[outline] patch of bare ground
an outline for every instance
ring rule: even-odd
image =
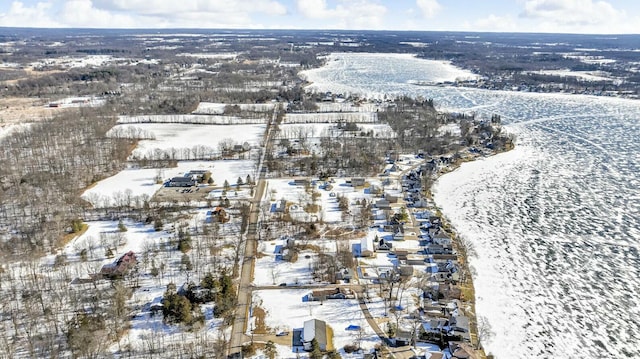
[[[326,237],[340,239],[340,237],[345,237],[345,239],[361,238],[367,235],[366,233],[360,230],[355,229],[348,227],[340,227],[338,228],[332,228],[323,233],[323,236]]]
[[[57,246],[58,248],[62,248],[72,241],[73,239],[78,237],[82,235],[87,231],[89,227],[87,223],[82,223],[79,231],[71,233],[69,233],[61,237]]]
[[[253,331],[254,334],[266,334],[269,332],[270,328],[266,326],[265,322],[266,312],[262,308],[258,306],[254,306],[253,310],[253,314],[255,317],[255,327]]]
[[[60,108],[49,108],[45,106],[49,103],[49,99],[26,97],[7,97],[5,98],[0,98],[0,126],[12,125],[16,124],[33,122],[53,117],[54,113],[65,110]]]

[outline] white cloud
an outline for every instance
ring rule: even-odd
[[[81,28],[85,27],[108,28],[112,27],[123,28],[131,28],[135,27],[140,23],[140,19],[136,19],[130,15],[121,13],[117,13],[95,8],[91,0],[69,0],[65,2],[59,15],[60,20],[64,22],[68,26]]]
[[[440,11],[442,7],[438,2],[437,0],[416,0],[416,4],[417,6],[420,10],[425,18],[432,18]]]
[[[7,27],[22,27],[26,26],[43,27],[62,27],[63,24],[53,20],[51,16],[51,12],[53,6],[51,2],[39,2],[30,7],[19,1],[13,1],[11,5],[6,13],[0,13],[0,26]]]
[[[59,27],[131,28],[256,28],[262,27],[251,15],[279,16],[287,14],[287,8],[277,0],[245,0],[241,1],[217,0],[198,1],[152,0],[47,0],[31,6],[26,5],[20,1],[14,1],[6,13],[0,13],[0,26]]]
[[[520,15],[521,18],[528,19],[535,21],[540,29],[544,31],[593,32],[614,32],[618,31],[627,32],[625,22],[629,20],[625,12],[617,9],[607,1],[581,0],[527,0],[524,4],[524,9]]]
[[[375,1],[363,0],[339,0],[335,7],[329,7],[326,0],[297,0],[297,7],[299,12],[305,17],[309,19],[320,20],[329,20],[323,27],[330,28],[359,29],[382,29],[384,25],[384,17],[387,12],[387,8]]]

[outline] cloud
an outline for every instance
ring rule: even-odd
[[[68,0],[63,5],[59,17],[66,25],[73,27],[84,28],[88,27],[103,28],[115,27],[124,28],[131,28],[135,27],[140,23],[140,19],[137,19],[128,14],[122,13],[113,13],[106,10],[95,8],[91,0]]]
[[[11,5],[6,13],[0,13],[0,26],[7,27],[22,27],[26,26],[45,27],[62,27],[64,25],[52,19],[51,14],[53,6],[51,2],[39,2],[32,6],[26,6],[22,1],[13,1]]]
[[[607,1],[582,0],[527,0],[524,5],[524,9],[520,14],[520,18],[535,20],[547,28],[568,29],[574,28],[581,29],[592,27],[602,28],[603,25],[612,24],[616,24],[616,22],[623,21],[626,17],[625,13],[616,9]]]
[[[276,0],[246,0],[242,1],[216,0],[199,1],[151,0],[46,0],[31,6],[26,5],[21,1],[14,1],[6,13],[0,15],[0,26],[56,27],[131,28],[257,28],[264,27],[252,17],[253,15],[270,17],[284,15],[288,12],[286,7]]]
[[[382,29],[384,24],[384,16],[387,12],[387,8],[375,1],[363,0],[339,0],[334,7],[329,7],[326,0],[297,0],[297,8],[300,14],[309,19],[316,20],[329,20],[323,27],[330,28],[359,29]]]
[[[417,6],[420,10],[425,18],[432,18],[440,11],[442,7],[438,2],[437,0],[416,0],[416,4]]]

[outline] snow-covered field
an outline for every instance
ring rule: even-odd
[[[158,157],[158,153],[162,154],[168,154],[169,158],[186,159],[208,157],[220,154],[219,143],[223,141],[230,141],[232,145],[248,142],[250,146],[258,146],[263,137],[267,125],[208,125],[161,123],[140,123],[135,125],[141,132],[152,136],[153,140],[141,140],[133,152],[131,158],[139,159],[146,158],[150,159]],[[112,130],[117,131],[118,126],[130,126],[128,125],[118,125]]]
[[[472,241],[478,256],[470,259],[475,272],[476,307],[479,317],[486,317],[494,336],[485,340],[485,348],[498,358],[562,357],[578,355],[585,357],[637,357],[640,353],[639,299],[629,293],[640,293],[639,255],[637,249],[640,244],[640,203],[638,173],[640,169],[640,148],[638,120],[640,116],[640,102],[629,100],[572,95],[519,93],[447,87],[413,86],[407,81],[418,79],[417,69],[426,70],[431,62],[418,60],[364,55],[334,55],[325,67],[310,74],[312,88],[320,92],[355,93],[374,98],[383,95],[405,94],[433,98],[438,107],[459,112],[473,112],[482,119],[498,113],[507,125],[504,129],[517,135],[516,150],[487,159],[465,164],[458,170],[441,178],[435,189],[435,200],[461,236]]]
[[[192,124],[215,125],[232,125],[257,124],[265,123],[267,118],[271,117],[267,115],[261,116],[257,116],[253,118],[241,118],[233,116],[214,115],[206,114],[177,114],[173,115],[149,115],[127,116],[120,116],[117,123],[124,124],[147,124],[151,123]]]
[[[113,205],[119,201],[126,201],[127,197],[142,201],[151,197],[162,185],[156,182],[159,177],[163,182],[172,177],[182,175],[191,170],[209,170],[216,186],[222,186],[226,179],[230,184],[235,184],[238,177],[245,179],[247,175],[255,178],[256,162],[248,160],[221,160],[219,161],[180,161],[175,168],[151,169],[127,169],[101,181],[84,192],[82,197],[96,207],[105,207]],[[215,190],[212,195],[216,194]]]

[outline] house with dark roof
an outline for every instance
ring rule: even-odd
[[[137,264],[137,259],[133,251],[129,251],[119,258],[115,262],[105,265],[101,268],[100,273],[104,278],[116,278],[124,276],[127,272]]]
[[[167,182],[166,186],[169,187],[190,187],[196,185],[196,180],[191,176],[176,176],[178,177],[173,177]]]
[[[326,351],[328,342],[327,329],[326,322],[317,319],[313,319],[304,322],[302,334],[302,341],[304,350],[308,351],[312,351],[311,343],[314,338],[317,342],[320,350]]]

